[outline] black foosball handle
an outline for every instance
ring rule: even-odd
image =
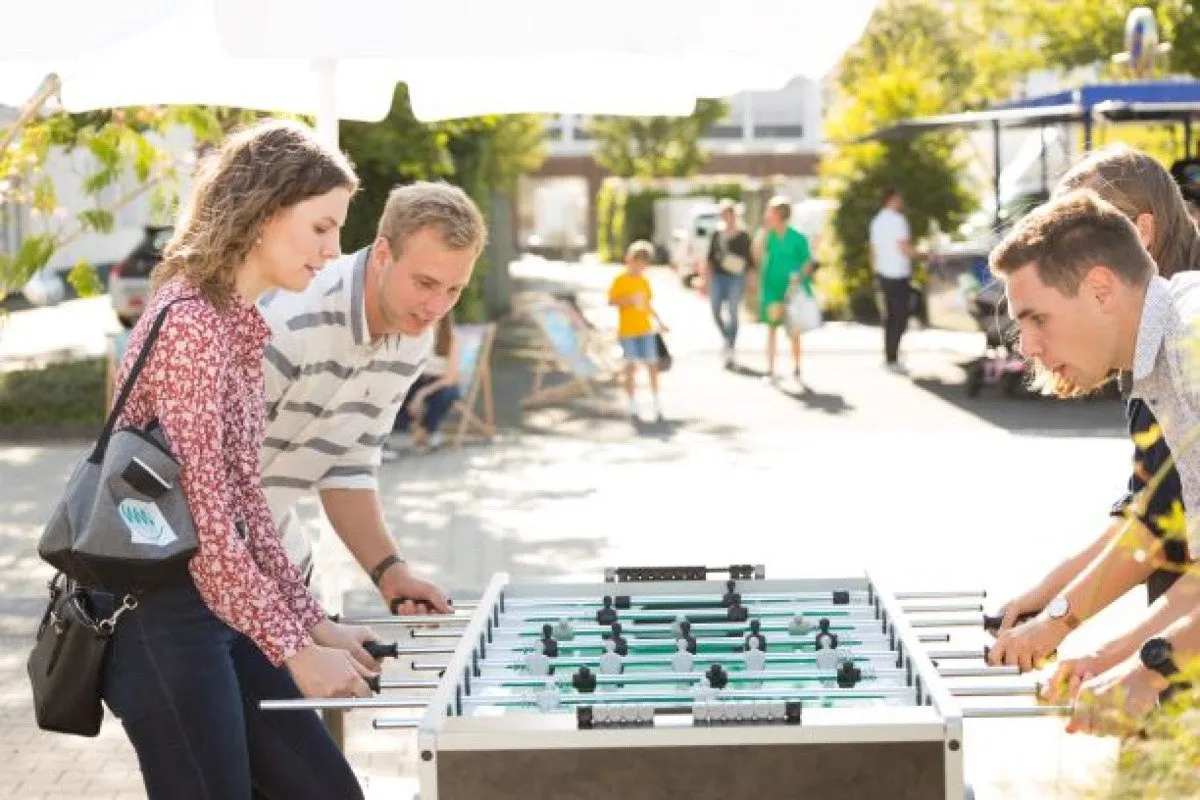
[[[385,644],[375,641],[368,641],[363,643],[363,648],[370,656],[378,661],[384,658],[398,658],[398,648],[397,643]]]
[[[426,599],[404,597],[400,596],[392,599],[389,605],[390,612],[394,615],[398,615],[400,606],[406,602],[412,602],[423,607],[428,611],[432,611],[432,606]],[[447,598],[448,603],[452,608],[453,604],[452,599]]]
[[[985,614],[983,617],[983,627],[986,632],[995,634],[999,629],[1003,621],[1003,617],[999,615],[995,616]],[[1018,615],[1014,624],[1020,624],[1036,617],[1042,612],[1039,611],[1030,611]]]

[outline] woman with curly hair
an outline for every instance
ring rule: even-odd
[[[270,332],[255,303],[268,289],[301,290],[339,249],[339,232],[358,179],[343,156],[319,143],[306,127],[273,120],[232,135],[201,167],[187,206],[152,280],[154,295],[131,335],[117,379],[123,382],[161,311],[167,315],[117,425],[161,428],[181,466],[180,482],[195,524],[199,548],[178,585],[145,593],[116,627],[105,668],[104,698],[134,745],[149,798],[289,798],[353,798],[363,796],[349,765],[315,715],[303,712],[261,712],[261,698],[369,696],[368,677],[378,674],[378,663],[362,663],[337,643],[370,636],[366,629],[347,632],[329,620],[282,547],[258,478],[264,423],[262,362]]]

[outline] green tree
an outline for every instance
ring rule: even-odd
[[[711,126],[728,114],[728,104],[718,99],[699,99],[692,115],[684,117],[628,117],[598,116],[589,120],[588,129],[597,141],[595,161],[616,176],[648,178],[663,177],[684,177],[695,174],[707,163],[709,155],[698,142]]]
[[[450,177],[454,170],[447,148],[449,135],[446,131],[421,123],[412,113],[406,85],[400,83],[395,91],[393,102],[387,117],[378,123],[344,121],[339,124],[339,142],[353,164],[360,179],[360,189],[351,205],[342,236],[343,249],[348,252],[359,249],[374,240],[379,219],[389,193],[393,187],[418,181]]]
[[[1069,69],[1081,66],[1102,65],[1109,76],[1127,75],[1125,68],[1112,63],[1112,55],[1124,51],[1125,20],[1132,9],[1141,6],[1150,7],[1155,13],[1161,38],[1173,45],[1169,57],[1161,62],[1159,74],[1169,71],[1191,75],[1200,74],[1200,23],[1189,0],[1060,0],[1051,4],[1040,0],[1013,0],[1009,30],[1031,45],[1030,51],[1036,55],[1038,67]]]
[[[834,260],[839,263],[853,313],[861,317],[875,316],[867,231],[884,187],[899,187],[906,199],[906,213],[916,238],[921,238],[935,219],[944,230],[956,228],[975,201],[960,179],[964,165],[956,154],[959,135],[930,135],[886,141],[863,141],[872,132],[898,120],[959,110],[968,104],[992,100],[1011,85],[1016,67],[1006,65],[1001,55],[1007,42],[989,26],[1004,9],[1002,5],[894,1],[885,3],[872,18],[861,40],[845,55],[837,76],[837,97],[827,120],[827,137],[841,146],[820,167],[826,192],[837,201],[831,223]]]
[[[68,114],[43,108],[57,86],[49,80],[14,121],[0,131],[0,203],[31,210],[35,229],[23,239],[16,253],[0,253],[0,296],[8,289],[19,287],[50,262],[56,251],[89,233],[107,234],[113,230],[116,211],[145,196],[150,196],[152,215],[168,217],[178,202],[178,180],[191,158],[163,146],[165,134],[181,125],[190,130],[199,149],[219,140],[227,126],[246,119],[241,112],[223,112],[207,107],[129,108],[83,114]],[[87,151],[82,182],[85,208],[64,209],[46,165],[56,154]],[[91,265],[80,261],[67,276],[79,295],[97,292],[100,283]]]
[[[340,126],[341,143],[360,176],[361,188],[352,205],[343,234],[343,249],[354,250],[372,242],[388,194],[394,187],[422,180],[443,179],[461,186],[487,215],[493,193],[511,194],[520,174],[537,169],[545,156],[541,118],[533,115],[486,116],[428,124],[422,123],[413,115],[406,85],[399,84],[388,117],[379,123],[343,122]],[[474,322],[485,317],[482,286],[489,267],[484,257],[477,266],[471,283],[458,305],[457,318]]]

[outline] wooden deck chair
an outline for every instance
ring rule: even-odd
[[[530,312],[541,334],[542,346],[535,363],[533,385],[529,394],[521,403],[525,407],[595,394],[593,384],[600,370],[588,350],[588,339],[586,331],[582,330],[577,316],[560,301],[547,301],[531,307]],[[549,386],[545,383],[547,377],[556,373],[566,374],[566,381]]]
[[[485,325],[465,325],[455,326],[455,335],[458,341],[460,386],[461,398],[455,402],[453,409],[460,415],[451,440],[451,447],[459,448],[468,433],[474,433],[489,441],[495,437],[495,420],[490,359],[496,332],[496,323],[489,323]]]

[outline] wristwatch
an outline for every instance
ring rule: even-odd
[[[1170,679],[1180,671],[1173,658],[1173,646],[1168,639],[1161,637],[1154,637],[1147,640],[1140,649],[1140,658],[1143,665],[1166,679]]]
[[[1069,602],[1065,596],[1059,596],[1050,602],[1046,607],[1045,611],[1048,617],[1053,620],[1059,620],[1065,622],[1070,631],[1074,631],[1081,623],[1077,616],[1071,610]]]

